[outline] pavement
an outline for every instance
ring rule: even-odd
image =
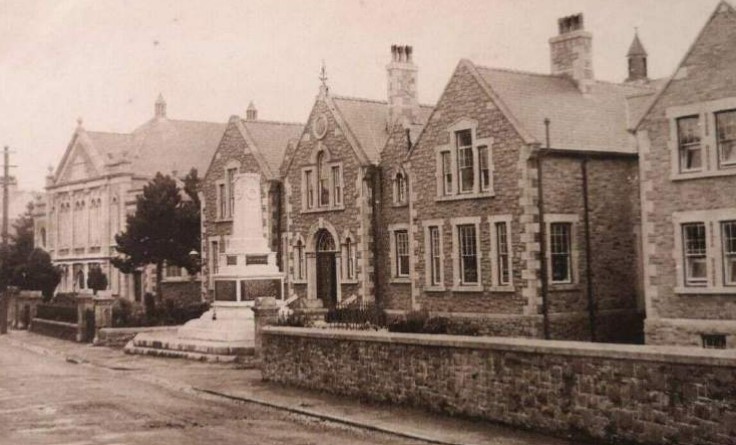
[[[93,368],[100,368],[120,373],[126,377],[152,384],[190,396],[255,404],[368,431],[427,443],[459,445],[482,444],[515,445],[569,445],[581,443],[563,440],[482,421],[476,421],[440,415],[416,409],[385,404],[378,404],[279,385],[262,381],[259,370],[248,364],[194,362],[182,359],[160,358],[124,354],[122,350],[71,342],[22,331],[11,331],[8,335],[0,336],[0,351],[3,343],[42,355]]]

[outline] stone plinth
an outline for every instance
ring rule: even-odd
[[[254,312],[255,324],[255,331],[254,346],[256,355],[259,356],[262,342],[262,329],[266,326],[273,325],[277,323],[279,315],[280,306],[274,297],[263,297],[257,299],[254,307],[250,309]]]

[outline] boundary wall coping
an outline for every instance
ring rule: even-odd
[[[461,349],[479,349],[526,353],[592,357],[603,359],[645,361],[672,364],[693,364],[736,368],[736,349],[726,350],[710,350],[698,348],[684,348],[680,346],[659,346],[585,342],[498,337],[475,337],[451,335],[400,333],[381,331],[361,331],[337,329],[307,328],[268,326],[263,328],[263,335],[287,336],[344,341],[355,341],[402,344],[433,347],[449,347]]]

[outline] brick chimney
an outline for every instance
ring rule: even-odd
[[[549,40],[551,55],[551,70],[553,75],[566,75],[575,81],[580,91],[584,93],[588,92],[594,79],[592,63],[592,35],[584,30],[582,13],[558,19],[559,35]]]
[[[158,118],[166,118],[166,102],[163,97],[160,93],[155,103],[155,117]]]
[[[388,78],[388,109],[389,123],[399,120],[405,125],[417,123],[419,114],[419,106],[417,96],[417,68],[414,64],[412,58],[413,51],[412,46],[392,45],[391,49],[392,61],[386,66]]]
[[[257,119],[257,110],[252,101],[251,101],[246,111],[246,121],[256,121]]]

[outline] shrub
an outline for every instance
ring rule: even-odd
[[[279,316],[277,321],[276,326],[292,327],[312,327],[312,324],[309,319],[305,316],[300,314],[296,314],[292,312],[286,316]]]
[[[412,333],[441,334],[475,336],[479,335],[479,327],[464,320],[456,320],[446,317],[430,317],[428,311],[424,310],[408,312],[404,317],[393,320],[388,326],[389,332]]]

